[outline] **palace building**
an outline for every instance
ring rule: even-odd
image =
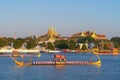
[[[86,32],[81,32],[73,34],[72,36],[83,37],[85,37],[90,36],[96,40],[108,40],[105,35],[101,34],[98,34],[92,31],[84,31]]]

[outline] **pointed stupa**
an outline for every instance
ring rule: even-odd
[[[59,35],[54,27],[50,27],[48,30],[47,34],[49,37],[49,41],[55,41],[57,35],[58,37]]]

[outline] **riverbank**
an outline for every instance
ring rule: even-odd
[[[28,49],[30,50],[26,49],[9,49],[11,50],[5,49],[0,49],[0,53],[12,53],[13,51],[17,51],[21,53],[36,53],[40,51],[41,50]]]

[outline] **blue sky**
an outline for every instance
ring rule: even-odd
[[[59,33],[63,36],[69,36],[73,34],[73,33],[85,31],[90,30],[100,34],[104,34],[109,38],[117,36],[120,36],[120,4],[120,0],[0,0],[0,36],[14,37],[13,36],[15,33],[17,37],[25,37],[29,35],[29,34],[36,35],[41,35],[46,33],[49,27],[54,26],[58,32]]]

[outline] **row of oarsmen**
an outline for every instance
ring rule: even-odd
[[[68,65],[73,65],[71,64],[75,65],[73,64],[83,65],[87,65],[91,63],[87,61],[66,61],[68,62],[63,62]],[[51,61],[36,61],[31,64],[36,65],[52,65],[57,64],[55,62]]]
[[[51,61],[36,61],[31,64],[36,65],[47,65],[45,64],[50,65],[55,64],[55,62]]]

